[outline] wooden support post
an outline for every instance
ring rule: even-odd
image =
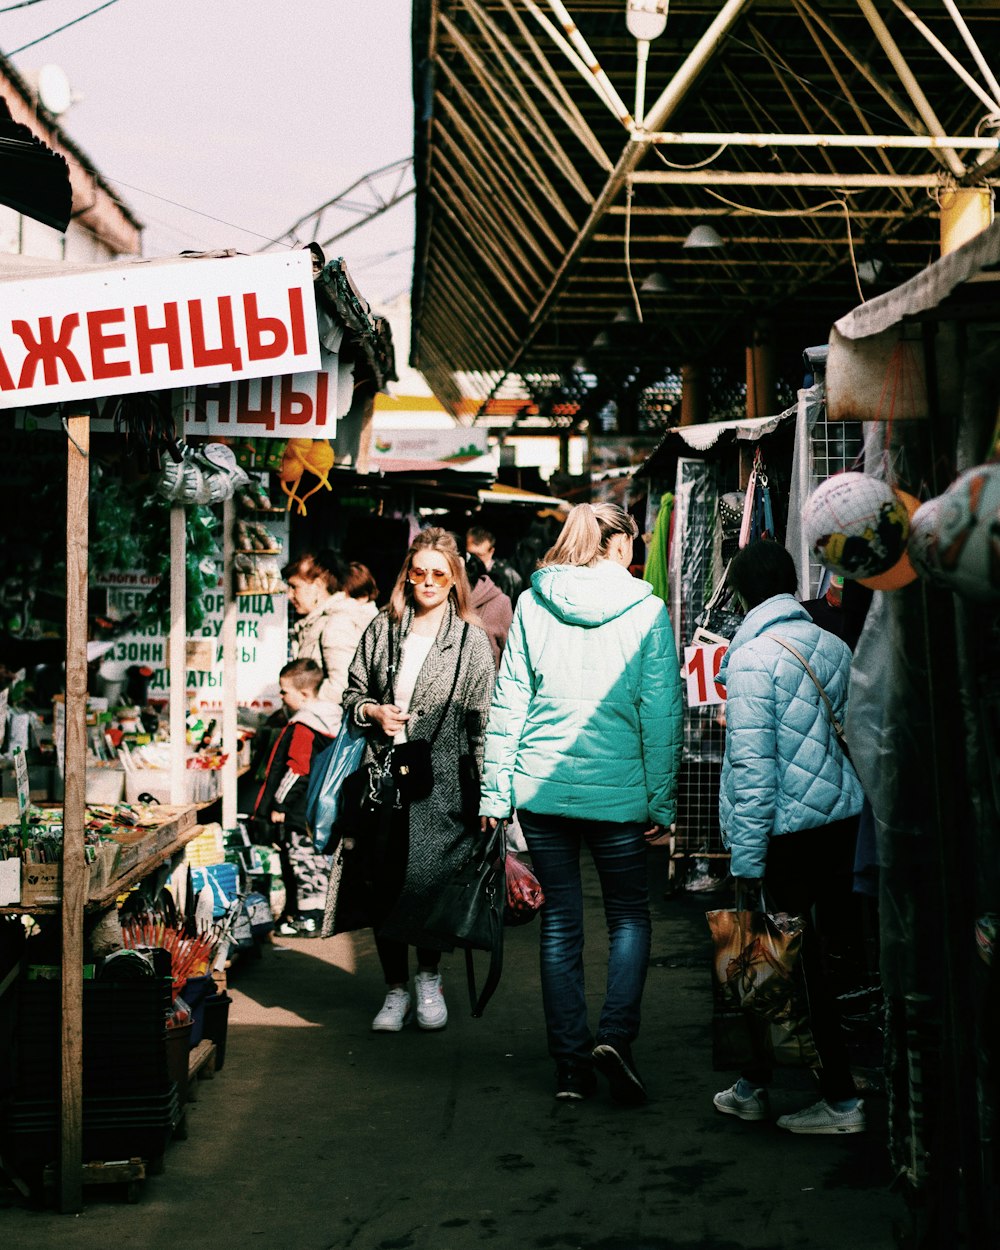
[[[361,424],[358,447],[358,452],[355,465],[357,473],[366,474],[369,468],[374,421],[374,413],[376,394],[374,383],[369,383],[367,393],[363,396],[362,407]]]
[[[222,776],[222,827],[227,832],[235,830],[237,822],[237,785],[238,781],[237,758],[237,672],[238,668],[237,647],[237,619],[238,605],[235,593],[233,564],[235,513],[234,501],[230,498],[223,503],[223,578],[224,612],[222,630],[223,672],[222,697],[222,744],[226,759]]]
[[[776,395],[774,369],[773,326],[767,319],[759,319],[753,324],[751,340],[746,349],[746,414],[749,419],[773,415],[776,405]]]
[[[168,648],[169,685],[169,713],[171,750],[170,787],[171,805],[181,805],[187,801],[186,773],[186,667],[186,514],[183,506],[173,505],[170,511],[170,625]]]
[[[680,426],[699,424],[705,421],[708,416],[702,367],[693,361],[681,365],[681,378],[682,384]]]
[[[67,421],[66,627],[65,772],[62,873],[61,1060],[61,1098],[59,1210],[72,1214],[82,1210],[83,1050],[83,921],[87,890],[87,868],[84,856],[84,833],[86,821],[87,687],[90,415],[73,415]]]

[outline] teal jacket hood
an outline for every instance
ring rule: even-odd
[[[619,617],[647,599],[653,593],[651,585],[635,578],[622,566],[614,561],[603,560],[592,566],[550,565],[536,571],[531,578],[532,589],[543,605],[559,620],[568,624],[589,627],[601,626]]]

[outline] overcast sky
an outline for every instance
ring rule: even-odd
[[[65,128],[146,225],[145,254],[164,255],[195,247],[232,247],[251,252],[365,174],[412,153],[409,0],[116,0],[102,11],[22,52],[14,51],[96,7],[105,0],[39,0],[0,16],[0,48],[22,73],[51,63],[61,67],[81,99],[61,118]],[[408,287],[412,262],[413,198],[338,245],[363,293],[376,304]],[[354,219],[346,215],[331,223],[329,234]],[[17,0],[0,0],[1,9]]]

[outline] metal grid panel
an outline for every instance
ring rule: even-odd
[[[677,827],[674,845],[675,854],[693,859],[726,857],[718,816],[719,788],[724,747],[724,730],[719,722],[719,708],[685,708],[683,757],[678,782]],[[697,617],[711,593],[716,573],[717,526],[716,488],[714,473],[709,481],[688,480],[689,492],[682,532],[675,534],[683,575],[673,581],[672,592],[678,618],[675,622],[680,648],[690,641]],[[863,428],[861,422],[829,422],[824,412],[816,423],[811,436],[810,490],[832,474],[852,468],[863,448]],[[811,561],[809,594],[815,594],[823,569]],[[681,462],[678,468],[678,493],[682,486],[683,465],[693,462]]]
[[[864,439],[862,423],[853,421],[835,422],[828,421],[825,406],[823,412],[814,425],[811,437],[811,468],[809,490],[813,490],[817,485],[836,473],[852,469],[862,452]],[[821,579],[826,570],[810,556],[808,598],[817,594]]]

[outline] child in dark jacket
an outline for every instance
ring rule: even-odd
[[[270,826],[270,840],[279,847],[287,896],[286,922],[279,931],[285,935],[317,933],[325,901],[329,869],[328,857],[316,853],[304,817],[309,775],[316,755],[334,739],[339,707],[317,697],[323,678],[322,668],[311,659],[300,659],[285,665],[278,674],[281,698],[289,718],[272,747],[253,812],[253,824]]]

